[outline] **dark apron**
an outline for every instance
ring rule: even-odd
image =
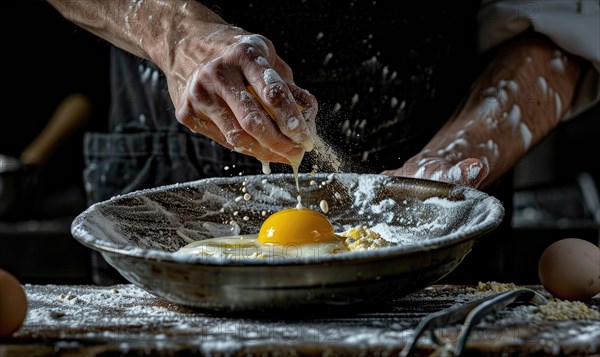
[[[448,118],[466,93],[480,67],[475,50],[477,1],[454,2],[380,1],[320,1],[312,0],[274,1],[254,0],[233,5],[216,1],[203,1],[229,22],[272,40],[279,54],[293,69],[295,82],[315,95],[319,101],[318,132],[321,137],[344,155],[349,163],[344,171],[371,172],[399,168],[405,160],[417,153]],[[194,134],[177,122],[164,75],[151,63],[114,48],[111,55],[111,103],[109,133],[88,133],[85,138],[85,184],[89,204],[135,190],[210,177],[261,173],[261,165],[256,159],[233,152],[198,134]],[[289,171],[284,164],[273,171]],[[311,165],[311,155],[307,155],[306,165]]]

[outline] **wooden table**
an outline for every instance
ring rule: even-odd
[[[0,340],[0,356],[38,356],[61,355],[67,356],[148,355],[154,356],[189,355],[271,355],[286,356],[309,355],[397,355],[413,335],[413,329],[421,319],[428,314],[455,305],[478,299],[489,293],[462,286],[433,286],[407,297],[389,302],[365,311],[331,315],[323,311],[303,311],[295,316],[270,316],[266,313],[256,316],[216,315],[169,303],[132,285],[120,285],[108,287],[56,285],[25,285],[29,301],[28,316],[22,328],[10,339]],[[536,312],[537,307],[521,305],[509,307],[479,323],[471,335],[463,355],[546,355],[551,354],[574,355],[588,355],[600,353],[600,320],[553,321],[542,319]],[[422,337],[415,355],[430,355],[436,347],[428,337]],[[456,340],[460,325],[439,329],[437,334],[451,343]],[[600,295],[585,304],[596,309],[600,308]],[[529,287],[546,294],[541,287]]]

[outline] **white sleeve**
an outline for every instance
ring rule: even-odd
[[[558,46],[566,51],[590,61],[592,65],[588,70],[584,72],[568,112],[562,120],[571,118],[594,105],[600,101],[600,2],[595,0],[483,0],[481,8],[478,14],[478,24],[479,28],[478,45],[480,51],[484,51],[502,42],[531,28],[535,31],[548,37]]]

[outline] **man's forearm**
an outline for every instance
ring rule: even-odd
[[[455,162],[471,157],[480,159],[489,166],[489,174],[480,187],[485,187],[498,178],[515,164],[527,151],[544,137],[557,125],[570,105],[580,73],[579,65],[547,42],[539,39],[521,39],[503,48],[474,84],[463,107],[434,137],[424,149],[426,156],[433,154],[445,157],[448,161]]]
[[[185,41],[190,27],[194,27],[193,33],[198,36],[208,35],[214,32],[217,26],[225,23],[221,18],[207,8],[194,1],[162,0],[143,0],[136,1],[114,0],[48,0],[66,19],[119,47],[142,58],[155,61],[161,68],[168,67],[175,49],[181,41]]]

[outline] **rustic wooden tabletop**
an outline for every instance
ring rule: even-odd
[[[495,291],[475,287],[436,285],[406,297],[363,310],[352,310],[333,314],[327,311],[297,311],[292,315],[261,313],[246,315],[213,314],[173,304],[152,295],[132,285],[119,285],[107,287],[60,285],[25,285],[30,308],[23,327],[9,339],[0,340],[0,356],[28,357],[57,355],[74,356],[139,355],[257,355],[398,355],[404,346],[411,341],[416,326],[422,318],[433,312],[479,299]],[[512,305],[480,321],[470,336],[463,355],[590,355],[600,353],[600,320],[596,318],[584,320],[551,320],[534,305]],[[435,330],[438,336],[449,345],[454,344],[460,331],[460,323]],[[419,341],[414,355],[428,355],[439,350],[426,333]],[[600,307],[600,295],[584,303],[595,314]],[[540,286],[530,288],[548,296]]]

